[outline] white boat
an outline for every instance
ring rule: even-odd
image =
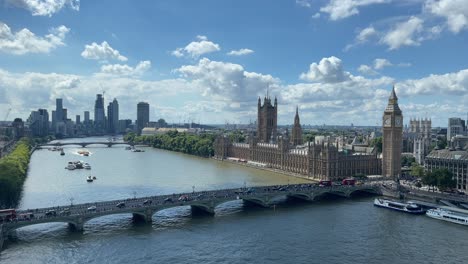
[[[71,170],[72,170],[76,169],[76,166],[72,163],[68,163],[67,167],[66,168],[66,169]]]
[[[468,211],[463,209],[451,208],[444,207],[442,208],[431,209],[426,212],[426,215],[432,218],[459,224],[464,225],[468,225]]]
[[[374,199],[374,205],[376,206],[390,209],[404,212],[412,214],[424,214],[425,212],[426,211],[416,204],[412,203],[405,203],[388,200],[379,198]]]
[[[93,177],[92,176],[88,176],[86,180],[88,181],[86,182],[93,182]]]
[[[84,169],[91,169],[91,167],[89,163],[84,163],[83,166]]]

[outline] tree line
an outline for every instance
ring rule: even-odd
[[[452,172],[446,168],[435,169],[431,171],[425,171],[424,168],[416,163],[413,163],[410,174],[412,176],[420,178],[423,184],[427,185],[433,188],[436,187],[440,190],[446,191],[451,189],[456,188],[456,181]]]
[[[132,132],[125,135],[124,140],[128,142],[133,142],[137,144],[147,144],[155,148],[169,150],[194,155],[205,157],[209,157],[214,155],[213,143],[215,139],[215,135],[211,134],[204,134],[198,135],[185,133],[180,133],[174,130],[166,133],[167,134],[137,136],[136,134]]]
[[[15,207],[22,191],[22,187],[26,177],[30,156],[31,140],[24,138],[19,140],[14,149],[11,153],[1,158],[0,161],[0,208],[8,208]]]

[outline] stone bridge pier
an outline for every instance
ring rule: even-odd
[[[132,213],[133,217],[134,220],[137,221],[147,223],[151,223],[152,221],[152,217],[156,210],[148,208],[149,209],[143,210],[145,211],[134,212]]]

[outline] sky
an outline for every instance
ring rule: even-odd
[[[192,121],[206,124],[247,123],[256,121],[257,100],[267,95],[278,98],[278,124],[293,124],[296,105],[303,125],[381,125],[383,112],[394,85],[406,124],[413,118],[431,118],[433,126],[446,126],[448,117],[467,118],[468,80],[468,0],[209,0],[188,1],[182,0],[99,0],[0,0],[0,119],[11,109],[9,120],[17,116],[27,120],[30,111],[45,108],[51,111],[55,108],[55,99],[60,97],[71,118],[88,110],[92,113],[97,93],[105,93],[105,105],[115,98],[119,101],[121,119],[136,119],[136,104],[141,101],[150,103],[150,120],[162,118],[171,123]]]

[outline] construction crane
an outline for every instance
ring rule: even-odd
[[[11,111],[11,109],[10,107],[7,111],[6,115],[4,119],[4,121],[7,121],[9,115]]]

